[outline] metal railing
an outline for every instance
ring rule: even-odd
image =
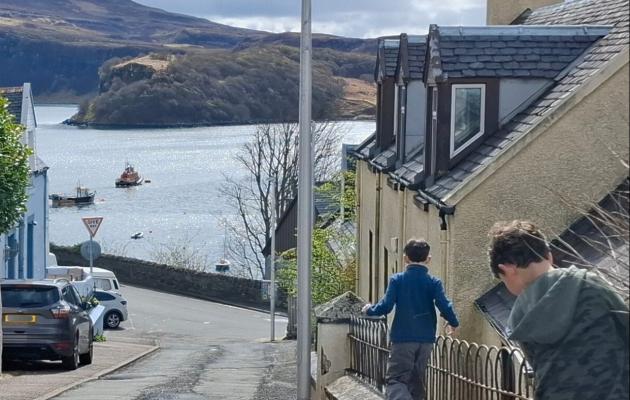
[[[520,350],[513,348],[480,345],[447,337],[439,336],[430,359],[425,378],[427,393],[426,400],[531,400],[533,396],[533,383],[531,371]],[[351,360],[349,371],[376,389],[384,393],[386,384],[385,377],[389,352],[388,331],[386,319],[351,317],[349,335]]]
[[[350,329],[349,333],[350,345],[350,370],[363,380],[383,393],[385,389],[385,377],[387,362],[389,356],[388,333],[387,320],[384,318],[364,318],[352,316],[350,322]]]

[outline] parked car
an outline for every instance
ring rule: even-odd
[[[82,304],[79,294],[68,280],[52,280],[34,281],[18,280],[1,283],[3,344],[3,359],[44,360],[61,360],[65,368],[74,370],[81,364],[91,364],[93,359],[93,328],[91,320],[86,310],[88,304]]]
[[[105,328],[114,329],[118,327],[122,321],[128,320],[127,300],[120,294],[115,292],[100,290],[98,289],[94,291],[94,297],[99,301],[101,305],[105,307],[103,323]]]

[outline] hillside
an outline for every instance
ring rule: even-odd
[[[99,69],[110,59],[126,59],[155,54],[183,59],[193,55],[197,57],[213,57],[216,52],[248,53],[251,49],[293,47],[299,46],[299,35],[294,33],[277,34],[233,27],[194,17],[172,13],[138,4],[130,0],[1,0],[0,5],[0,59],[0,86],[15,86],[27,81],[32,83],[37,101],[67,102],[83,100],[103,93]],[[313,38],[314,58],[334,77],[370,80],[373,69],[375,41],[316,34]],[[343,80],[332,79],[337,91],[344,92]],[[259,63],[258,68],[276,68],[277,62],[271,62],[267,65]],[[222,70],[216,79],[222,81],[230,74]],[[167,70],[159,76],[169,75]],[[274,71],[274,76],[284,72]],[[271,52],[277,56],[281,51]]]

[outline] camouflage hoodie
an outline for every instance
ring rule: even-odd
[[[609,288],[607,284],[593,273],[574,267],[564,269],[556,269],[545,274],[532,283],[516,300],[508,323],[511,330],[510,338],[520,343],[535,373],[536,388],[535,400],[620,400],[629,398],[628,379],[628,309],[621,298]]]

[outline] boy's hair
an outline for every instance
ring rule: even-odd
[[[491,239],[489,251],[490,263],[491,270],[494,276],[498,278],[504,272],[499,268],[499,264],[513,264],[520,268],[527,268],[531,262],[539,262],[548,257],[550,250],[545,236],[535,224],[529,221],[519,220],[515,220],[511,222],[497,222],[490,230],[489,235]]]
[[[407,243],[404,248],[404,253],[408,258],[412,262],[425,262],[429,256],[430,250],[430,246],[426,240],[422,239],[410,239]]]

